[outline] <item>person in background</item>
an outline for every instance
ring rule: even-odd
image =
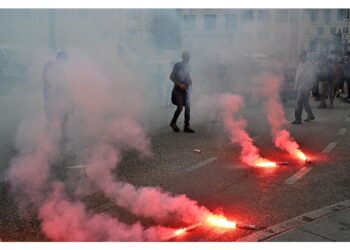
[[[184,129],[183,131],[187,133],[192,133],[196,132],[190,127],[190,95],[192,91],[192,80],[190,76],[191,68],[189,64],[190,58],[190,54],[187,50],[182,53],[182,61],[176,63],[173,68],[170,78],[174,82],[174,87],[172,91],[172,95],[171,99],[173,104],[177,106],[170,124],[170,126],[175,132],[179,132],[180,130],[176,123],[177,123],[177,120],[183,109],[185,106],[185,112]]]
[[[348,55],[345,57],[344,68],[344,79],[347,85],[347,88],[348,94],[346,98],[348,100],[350,100],[350,55]]]
[[[52,129],[57,128],[54,133],[59,133],[58,137],[63,138],[65,133],[66,123],[67,123],[69,114],[72,112],[73,106],[71,99],[69,97],[69,92],[65,86],[67,84],[66,73],[66,64],[68,61],[68,57],[65,51],[61,51],[56,54],[56,59],[45,64],[43,71],[43,83],[44,81],[43,90],[44,104],[46,120],[47,120],[48,129]]]
[[[299,56],[300,62],[298,66],[296,71],[295,84],[295,90],[297,91],[297,95],[295,113],[295,119],[291,124],[302,124],[302,111],[303,107],[304,107],[308,116],[304,121],[308,122],[315,119],[315,117],[311,109],[309,102],[309,98],[310,92],[312,88],[315,83],[316,77],[313,63],[307,60],[307,52],[303,51]]]
[[[336,64],[335,68],[336,74],[339,78],[337,83],[336,84],[335,93],[336,97],[340,98],[340,94],[344,93],[344,66],[343,68],[344,62],[341,60],[340,62]]]
[[[330,65],[325,55],[321,55],[319,61],[316,65],[316,71],[317,79],[319,86],[320,102],[321,102],[318,108],[321,109],[327,108],[326,99],[330,86]]]

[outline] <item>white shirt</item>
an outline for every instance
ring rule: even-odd
[[[314,84],[316,79],[316,76],[313,63],[307,61],[305,62],[300,62],[298,66],[296,71],[295,84],[295,89],[297,90],[301,90],[310,91]]]

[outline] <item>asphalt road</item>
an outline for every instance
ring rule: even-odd
[[[254,143],[259,146],[264,157],[276,161],[288,161],[289,165],[270,170],[250,168],[239,162],[240,147],[229,143],[226,134],[217,123],[196,121],[196,115],[193,116],[193,126],[196,130],[196,134],[174,133],[166,125],[150,134],[152,149],[155,155],[150,158],[139,157],[133,153],[125,154],[116,174],[119,178],[139,186],[158,186],[167,191],[179,194],[185,194],[210,210],[223,212],[226,216],[242,223],[254,224],[264,228],[286,220],[306,212],[348,199],[350,199],[350,168],[349,163],[350,129],[350,105],[337,100],[333,109],[318,110],[315,102],[311,103],[317,120],[301,125],[290,125],[286,126],[306,154],[311,156],[313,162],[306,166],[273,146],[268,125],[264,113],[255,106],[246,106],[244,116],[249,122],[248,131],[254,139]],[[0,240],[5,241],[47,241],[45,237],[40,231],[40,223],[35,216],[28,218],[18,217],[13,199],[5,182],[0,183]],[[253,232],[252,230],[238,229],[227,231],[199,227],[173,240],[178,241],[234,241]],[[89,208],[97,212],[108,212],[126,222],[132,222],[137,219],[123,209],[117,207],[110,201],[97,192],[84,197],[84,201]],[[16,154],[12,144],[15,129],[10,126],[2,130],[0,157],[2,175],[9,161]],[[288,121],[293,121],[293,103],[284,105]],[[165,114],[160,122],[167,124],[172,108],[161,111]],[[78,169],[64,169],[73,176]],[[196,153],[193,149],[200,149],[202,153]],[[290,178],[296,174],[299,178]]]

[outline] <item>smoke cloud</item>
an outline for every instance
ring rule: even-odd
[[[243,162],[250,166],[254,166],[263,165],[270,162],[261,156],[259,150],[253,143],[253,139],[249,135],[246,130],[247,122],[244,118],[240,117],[237,113],[242,108],[244,104],[243,100],[240,96],[232,94],[226,93],[222,95],[218,95],[214,98],[210,97],[204,97],[200,100],[198,105],[203,107],[216,109],[216,110],[223,122],[225,128],[229,134],[231,142],[239,144],[242,148],[240,158]]]
[[[265,73],[258,76],[256,80],[260,82],[260,88],[262,95],[265,99],[265,109],[267,116],[268,121],[271,126],[271,132],[275,146],[287,152],[291,155],[297,157],[301,154],[300,147],[287,130],[282,128],[286,123],[285,115],[283,107],[280,100],[280,91],[281,85],[283,78],[279,75],[269,73]]]
[[[41,227],[46,236],[51,240],[56,241],[156,241],[165,240],[173,236],[175,230],[159,226],[151,227],[146,229],[139,223],[129,225],[122,223],[115,218],[105,213],[95,214],[89,213],[82,202],[76,201],[70,201],[64,193],[63,183],[58,182],[53,184],[53,188],[47,199],[41,207],[39,213],[39,217],[42,221]]]
[[[140,97],[137,92],[129,95],[129,98],[118,98],[124,91],[131,93],[130,86],[122,81],[116,83],[107,78],[91,63],[79,57],[75,58],[73,54],[55,81],[61,82],[59,91],[67,102],[61,102],[67,106],[60,106],[59,112],[70,110],[68,120],[64,123],[60,115],[55,115],[56,110],[51,110],[54,120],[46,119],[43,112],[32,114],[22,122],[17,134],[17,147],[19,154],[13,159],[8,171],[7,178],[14,193],[18,197],[27,196],[27,202],[22,206],[23,201],[19,199],[20,207],[33,206],[42,222],[41,228],[43,232],[50,240],[59,241],[149,241],[162,240],[173,236],[174,229],[160,226],[145,228],[139,223],[128,225],[121,222],[105,213],[94,214],[86,209],[84,204],[79,199],[79,192],[87,194],[90,190],[84,190],[84,180],[88,181],[95,187],[93,191],[101,191],[105,196],[114,200],[118,206],[126,208],[132,213],[141,217],[153,218],[156,223],[166,223],[176,221],[185,224],[189,224],[201,221],[210,213],[207,209],[198,205],[196,201],[191,200],[184,195],[175,195],[164,191],[157,187],[136,187],[129,183],[120,181],[115,176],[115,172],[124,152],[134,150],[144,157],[152,157],[149,140],[142,127],[135,119],[143,108],[134,107],[140,104]],[[85,167],[78,181],[74,184],[76,192],[69,195],[74,197],[74,201],[69,200],[64,191],[65,182],[57,182],[56,172],[66,172],[67,163],[61,160],[72,153]]]

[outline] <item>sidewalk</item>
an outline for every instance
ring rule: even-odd
[[[288,242],[317,242],[326,241],[330,242],[337,241],[350,241],[350,200],[338,203],[301,215],[292,219],[270,227],[252,234],[246,237],[239,239],[238,241],[248,242],[253,241]]]

